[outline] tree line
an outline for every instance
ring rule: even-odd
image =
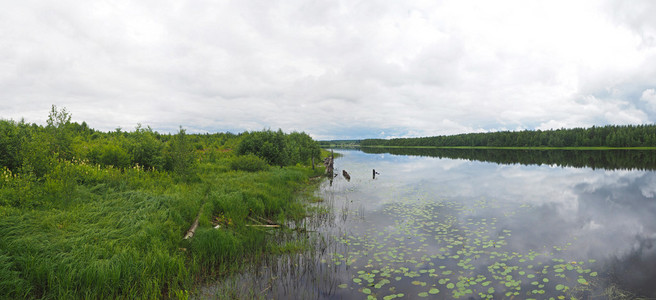
[[[656,147],[656,125],[608,125],[601,127],[546,130],[507,131],[484,133],[474,133],[413,138],[379,139],[366,139],[361,142],[361,146],[419,146],[442,147]]]
[[[304,132],[283,133],[282,130],[274,131],[268,130],[239,133],[188,134],[181,126],[177,134],[161,134],[146,126],[137,125],[134,131],[130,132],[118,128],[114,131],[102,132],[91,128],[85,123],[71,122],[71,115],[65,108],[59,109],[53,105],[45,125],[29,124],[24,121],[0,120],[0,166],[12,171],[34,175],[37,179],[45,176],[61,161],[84,161],[104,167],[126,168],[138,166],[147,170],[160,170],[182,175],[188,175],[192,173],[196,161],[200,159],[211,159],[222,151],[235,150],[238,155],[250,154],[258,157],[270,165],[283,166],[299,164],[309,164],[312,158],[318,158],[320,154],[320,145]]]
[[[333,147],[342,148],[355,148],[360,147],[361,140],[326,140],[322,141],[319,141],[320,146],[324,148],[335,148]]]
[[[563,167],[570,167],[615,170],[656,170],[656,156],[651,150],[611,150],[605,151],[583,150],[518,150],[496,149],[461,149],[439,148],[394,148],[370,147],[361,149],[366,153],[387,153],[395,155],[405,155],[457,159],[463,159],[471,161],[480,161],[501,164],[544,165],[553,165]]]

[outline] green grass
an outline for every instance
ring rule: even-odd
[[[216,159],[199,164],[194,181],[177,180],[172,174],[135,168],[122,169],[104,168],[77,161],[60,161],[45,178],[39,180],[5,170],[0,181],[0,299],[19,299],[142,299],[187,297],[197,282],[209,275],[224,274],[237,270],[244,260],[269,253],[283,253],[295,249],[297,244],[288,242],[277,245],[265,231],[245,226],[253,220],[266,219],[281,223],[300,219],[306,214],[305,207],[299,200],[299,191],[308,186],[310,177],[321,173],[321,168],[314,171],[307,167],[266,168],[257,172],[233,171],[229,159]],[[184,241],[183,236],[203,207],[199,227],[194,238]],[[213,229],[214,224],[221,224],[221,229]]]

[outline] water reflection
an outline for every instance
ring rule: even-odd
[[[388,153],[396,155],[404,155],[473,160],[506,164],[539,165],[552,165],[566,167],[586,167],[594,169],[623,169],[656,170],[656,151],[650,150],[516,150],[494,149],[457,149],[435,148],[392,148],[366,147],[361,149],[364,153]]]
[[[436,295],[440,298],[463,297],[486,298],[546,298],[563,295],[602,299],[619,297],[623,295],[656,297],[656,287],[651,285],[656,273],[656,172],[643,169],[624,170],[616,163],[609,169],[554,167],[565,163],[546,162],[541,165],[500,164],[470,160],[349,151],[340,151],[345,155],[336,161],[335,171],[349,170],[350,182],[340,175],[320,188],[324,203],[318,204],[316,217],[308,219],[306,225],[316,231],[311,238],[317,249],[309,253],[270,259],[233,281],[252,292],[240,296],[282,299],[361,299],[374,294],[380,299],[403,294],[408,298]],[[606,159],[615,163],[623,159]],[[373,178],[372,169],[380,173]],[[564,156],[549,153],[548,157]]]

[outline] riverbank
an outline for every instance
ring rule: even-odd
[[[11,205],[5,201],[0,206],[0,298],[43,298],[47,299],[100,298],[186,298],[196,283],[208,275],[227,274],[239,268],[241,262],[254,256],[278,252],[287,246],[266,241],[267,231],[250,225],[265,220],[279,224],[286,224],[303,218],[306,211],[298,193],[310,184],[310,177],[322,174],[323,169],[306,166],[270,167],[258,172],[234,171],[230,165],[234,155],[220,151],[197,166],[198,179],[187,183],[166,172],[148,171],[138,167],[125,169],[103,168],[80,161],[60,161],[56,172],[42,182],[4,170],[2,188],[2,200],[10,199],[14,196],[31,205]],[[193,238],[185,240],[183,236],[200,212],[199,226]]]
[[[0,299],[147,299],[160,298],[187,299],[202,280],[234,272],[253,257],[289,251],[296,248],[295,242],[269,238],[273,229],[284,234],[306,215],[305,197],[313,200],[311,178],[322,175],[323,168],[312,168],[312,161],[320,159],[319,145],[304,133],[267,130],[241,133],[187,134],[182,127],[176,135],[160,134],[140,125],[132,132],[121,131],[101,132],[71,121],[70,113],[53,107],[46,126],[0,119]]]

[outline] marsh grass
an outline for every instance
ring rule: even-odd
[[[272,233],[244,226],[252,219],[267,219],[283,224],[302,218],[306,213],[297,191],[308,185],[308,178],[319,173],[307,167],[268,168],[255,172],[233,171],[223,153],[215,153],[197,166],[198,181],[178,180],[174,174],[135,167],[121,169],[90,164],[84,161],[62,160],[55,162],[48,174],[39,179],[4,169],[0,181],[0,298],[76,299],[81,298],[107,299],[186,298],[204,276],[229,273],[239,268],[245,260],[270,253],[284,253],[305,247],[303,243],[288,242],[279,246],[270,242]],[[202,207],[200,226],[192,240],[181,239]],[[219,229],[212,228],[217,222],[223,226]]]

